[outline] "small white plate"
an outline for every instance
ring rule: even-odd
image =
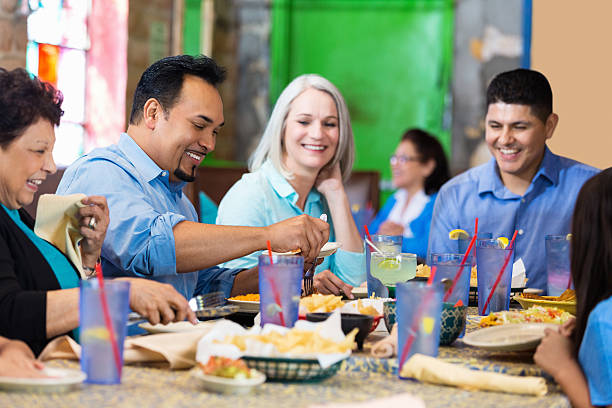
[[[260,302],[258,301],[249,301],[237,300],[229,299],[226,301],[230,304],[238,305],[240,307],[239,311],[242,312],[246,312],[250,313],[252,312],[256,313],[259,312],[260,308]]]
[[[238,395],[250,392],[252,388],[265,382],[266,376],[257,370],[251,369],[252,378],[240,379],[234,379],[208,375],[204,374],[198,366],[192,372],[194,377],[198,378],[200,380],[202,385],[206,390],[226,394],[233,394]]]
[[[37,393],[58,392],[67,392],[79,388],[81,383],[86,379],[86,374],[80,370],[53,368],[45,367],[41,373],[52,378],[24,378],[0,377],[0,390],[5,391],[32,392]]]
[[[166,325],[160,324],[153,325],[148,322],[145,322],[138,325],[141,328],[153,334],[162,333],[175,333],[207,329],[211,327],[211,322],[200,322],[195,325],[187,321],[182,321],[180,322],[176,322],[170,323]]]
[[[464,343],[474,347],[477,347],[492,351],[525,351],[535,349],[544,336],[544,332],[547,327],[556,330],[560,327],[556,324],[538,323],[527,323],[523,324],[508,324],[484,328],[466,334],[463,340]]]

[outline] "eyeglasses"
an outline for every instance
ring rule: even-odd
[[[417,161],[421,160],[417,157],[411,157],[403,155],[392,155],[389,160],[391,165],[401,164],[405,164],[412,161]]]

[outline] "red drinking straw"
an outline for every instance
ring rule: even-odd
[[[273,293],[274,298],[276,303],[279,307],[280,308],[279,312],[279,316],[280,320],[282,326],[285,326],[285,322],[284,315],[282,309],[282,304],[280,300],[280,296],[276,287],[274,280],[270,277],[269,278],[269,283]],[[270,260],[270,264],[273,265],[273,259],[271,247],[271,244],[269,240],[267,240],[267,244],[268,252]]]
[[[568,280],[567,289],[570,289],[571,288],[572,280],[571,269],[570,271],[569,278]],[[566,235],[566,239],[567,241],[567,237]],[[570,235],[569,233],[568,235]]]
[[[482,310],[483,314],[485,312],[500,280],[506,267],[507,266],[511,256],[514,249],[514,242],[517,235],[517,231],[516,229],[509,244],[509,250],[504,261],[504,264],[499,272],[495,282]]]
[[[478,217],[475,220],[475,225],[474,234],[462,259],[460,267],[457,272],[454,278],[451,286],[448,291],[444,294],[443,302],[447,302],[448,299],[451,295],[464,269],[464,266],[466,261],[477,238],[478,222]]]
[[[373,241],[368,228],[367,225],[364,225],[364,229],[368,240],[369,240],[370,243],[369,243],[371,250],[378,252],[378,250],[372,245]]]
[[[95,268],[98,281],[99,285],[99,290],[105,324],[109,333],[110,340],[112,348],[114,358],[119,378],[121,378],[122,367],[121,362],[121,357],[119,351],[118,343],[116,339],[114,330],[113,328],[108,306],[107,299],[104,288],[104,282],[102,270],[100,263],[98,263]]]
[[[407,356],[410,350],[414,340],[416,331],[418,330],[418,325],[421,320],[422,315],[426,306],[430,301],[432,294],[430,290],[426,296],[423,302],[420,304],[416,314],[414,315],[413,322],[411,326],[410,334],[403,347],[402,350],[399,367],[400,372],[404,364]],[[427,287],[431,287],[437,270],[436,265],[432,266],[430,276],[427,282]]]

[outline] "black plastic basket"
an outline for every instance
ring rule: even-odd
[[[343,362],[341,360],[326,368],[322,368],[317,360],[313,359],[295,359],[277,358],[255,357],[248,357],[244,356],[242,358],[250,368],[253,368],[265,374],[268,381],[281,382],[317,382],[335,375]]]

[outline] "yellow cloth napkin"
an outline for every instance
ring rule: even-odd
[[[200,329],[177,333],[166,333],[132,337],[125,340],[123,357],[125,365],[136,364],[149,364],[168,368],[173,370],[178,369],[185,369],[193,367],[196,363],[195,359],[198,341],[208,332],[210,328],[203,325]],[[80,360],[81,346],[71,338],[67,336],[61,336],[51,341],[40,354],[38,360],[45,361],[55,359],[65,359]]]
[[[543,396],[547,394],[547,387],[544,378],[538,377],[522,377],[503,374],[468,369],[455,364],[447,363],[432,357],[419,354],[414,354],[404,365],[400,373],[400,377],[413,378],[423,382],[460,387],[467,389],[492,391]]]
[[[397,323],[394,323],[390,335],[380,340],[372,345],[371,352],[372,356],[379,358],[390,358],[395,356],[397,352],[398,337],[397,328]]]
[[[72,262],[75,265],[83,279],[87,278],[82,268],[82,261],[79,243],[83,238],[79,230],[78,220],[76,216],[78,209],[84,206],[80,201],[87,196],[83,194],[75,194],[66,196],[62,196],[51,194],[44,194],[39,199],[36,216],[34,232],[40,237],[53,244],[65,254]]]

